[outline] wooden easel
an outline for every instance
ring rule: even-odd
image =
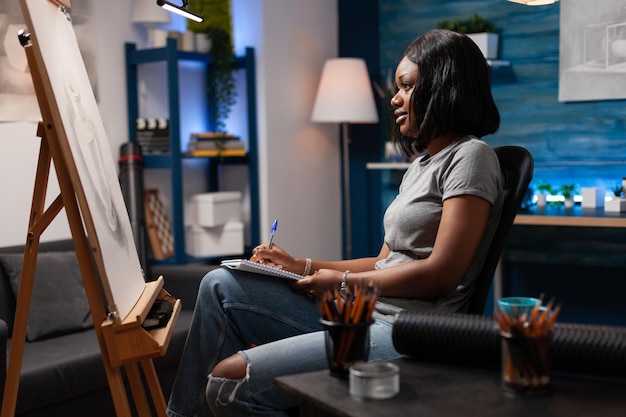
[[[65,208],[93,320],[117,417],[131,417],[131,408],[124,384],[122,366],[127,374],[137,416],[150,416],[153,409],[159,417],[166,417],[166,406],[152,359],[164,355],[169,345],[174,326],[181,309],[180,300],[176,300],[163,289],[164,282],[163,277],[145,284],[145,288],[130,313],[123,318],[108,314],[103,301],[100,285],[106,288],[106,282],[102,282],[93,259],[98,247],[88,236],[86,226],[88,219],[82,217],[76,192],[66,158],[63,154],[60,143],[61,130],[53,121],[51,105],[47,97],[44,76],[32,48],[28,35],[20,34],[20,40],[25,49],[42,117],[37,133],[41,142],[24,256],[20,287],[18,297],[2,409],[0,417],[13,417],[15,412],[31,298],[33,290],[36,262],[41,235],[60,211]],[[166,300],[174,304],[174,312],[166,327],[148,331],[141,326],[155,300]],[[60,193],[46,210],[45,203],[49,174],[52,161],[59,181]],[[148,389],[147,391],[141,376],[141,369]]]

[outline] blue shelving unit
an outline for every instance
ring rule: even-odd
[[[180,87],[179,64],[186,61],[209,64],[213,56],[209,54],[182,51],[178,50],[176,39],[169,38],[165,47],[138,50],[133,42],[125,44],[128,100],[128,121],[130,141],[136,141],[135,126],[136,120],[139,116],[138,81],[138,67],[143,64],[162,62],[166,64],[169,114],[170,153],[161,155],[144,155],[144,169],[170,169],[172,208],[172,227],[175,253],[174,257],[163,262],[177,264],[183,264],[199,260],[187,255],[185,248],[185,235],[182,167],[184,158],[190,158],[181,152],[179,85]],[[258,163],[255,57],[253,48],[246,48],[245,55],[236,57],[237,68],[245,70],[246,82],[248,128],[248,152],[245,157],[205,158],[209,165],[209,177],[210,191],[216,191],[217,183],[217,165],[222,164],[247,164],[249,171],[250,193],[250,234],[252,245],[259,241],[259,202]]]

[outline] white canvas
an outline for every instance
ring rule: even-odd
[[[56,131],[62,144],[66,141],[71,155],[65,158],[71,173],[75,172],[73,183],[91,245],[100,248],[100,252],[94,251],[99,274],[105,288],[110,288],[110,294],[106,294],[108,304],[122,320],[135,304],[145,287],[143,275],[135,246],[131,227],[116,172],[115,166],[99,111],[69,16],[47,0],[21,0],[24,16],[32,38],[33,47],[36,55],[42,57],[39,66],[43,65],[42,78],[46,73],[52,92],[47,94]]]

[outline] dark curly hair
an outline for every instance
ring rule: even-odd
[[[407,156],[424,151],[430,142],[436,138],[452,133],[469,134],[479,137],[496,132],[499,128],[500,116],[491,93],[489,66],[477,45],[465,35],[449,30],[438,29],[427,32],[410,43],[403,56],[417,65],[418,74],[415,87],[412,93],[409,112],[413,123],[418,127],[417,137],[408,137],[401,134],[398,125],[394,125],[393,141],[400,147]]]

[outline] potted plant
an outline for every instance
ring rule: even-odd
[[[537,191],[538,191],[537,196],[537,207],[545,207],[547,199],[547,195],[554,195],[556,192],[551,184],[545,180],[541,180],[536,187]]]
[[[498,55],[498,48],[499,38],[498,29],[493,22],[483,18],[480,14],[475,13],[470,17],[466,19],[450,19],[441,21],[437,23],[437,28],[451,30],[465,34],[473,40],[479,47],[486,59],[497,59]]]
[[[576,184],[564,184],[560,186],[560,191],[564,198],[564,204],[566,208],[570,208],[573,207],[574,203],[573,198],[576,194],[577,192],[577,188]]]
[[[208,76],[207,80],[209,124],[211,130],[226,135],[226,121],[236,100],[236,89],[234,75],[236,64],[232,35],[232,28],[231,5],[230,0],[189,0],[189,9],[204,16],[204,22],[187,21],[188,30],[207,37],[210,42],[210,51],[212,58],[208,66]],[[226,140],[225,136],[221,139]]]
[[[614,198],[605,201],[604,208],[606,212],[626,212],[626,200],[624,197],[624,193],[625,189],[622,182],[617,184],[612,190],[614,195]]]
[[[624,192],[624,189],[621,182],[612,188],[613,196],[619,198],[623,196]]]

